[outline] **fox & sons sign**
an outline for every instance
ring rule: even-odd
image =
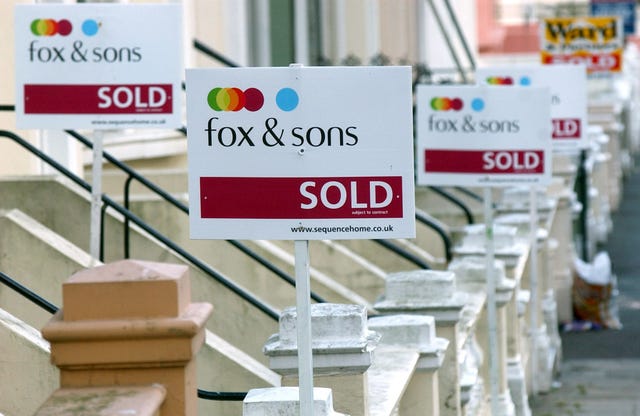
[[[18,126],[22,128],[80,128],[95,129],[138,128],[164,128],[181,126],[181,86],[183,62],[182,55],[181,8],[180,4],[85,4],[77,5],[55,4],[17,5],[15,9],[16,111]]]
[[[551,127],[549,91],[545,88],[523,87],[506,88],[479,86],[435,86],[419,85],[417,89],[417,182],[421,185],[502,186],[548,184],[551,179]]]
[[[252,68],[196,69],[187,71],[188,141],[190,216],[190,235],[197,239],[288,239],[292,240],[396,238],[415,236],[415,224],[411,72],[409,67],[389,67],[325,68],[296,66],[287,68]]]

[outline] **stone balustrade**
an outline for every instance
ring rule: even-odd
[[[401,415],[438,415],[439,401],[437,372],[442,364],[448,341],[435,336],[435,325],[432,317],[398,315],[374,317],[367,321],[366,308],[356,305],[328,304],[313,304],[311,308],[311,320],[314,386],[330,388],[333,394],[337,411],[354,416],[390,416],[397,412]],[[297,361],[296,308],[286,308],[280,320],[280,330],[267,341],[264,350],[269,359],[271,368],[282,375],[282,386],[298,386]]]
[[[462,409],[460,380],[460,353],[463,342],[460,338],[460,331],[458,326],[462,318],[462,313],[468,299],[467,295],[456,290],[454,273],[445,271],[418,270],[407,272],[390,274],[387,278],[385,294],[374,306],[376,310],[382,314],[412,314],[432,316],[436,323],[436,333],[441,337],[449,341],[450,345],[445,354],[442,366],[438,373],[439,391],[439,415],[462,415]]]

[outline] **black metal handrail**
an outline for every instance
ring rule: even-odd
[[[476,63],[466,38],[463,32],[456,15],[451,5],[450,0],[443,0],[451,21],[461,42],[472,71],[475,71]]]
[[[10,277],[6,274],[0,270],[0,281],[10,288],[21,295],[25,298],[48,312],[53,314],[57,312],[59,308],[55,305],[40,296],[34,292]]]
[[[411,253],[395,244],[389,240],[385,239],[376,239],[374,240],[370,240],[375,242],[389,250],[399,255],[405,259],[420,267],[424,269],[431,269],[430,265],[420,257]]]
[[[483,202],[484,198],[480,195],[466,188],[458,186],[456,186],[453,188],[479,202]]]
[[[0,271],[0,281],[27,299],[48,312],[54,314],[59,311],[59,307],[48,301],[4,273]],[[224,401],[243,401],[247,394],[246,392],[218,392],[199,389],[197,391],[198,398],[209,400]]]
[[[114,210],[128,219],[150,235],[185,259],[194,266],[261,311],[274,320],[279,321],[279,312],[261,301],[219,272],[215,270],[199,259],[150,226],[137,216],[117,203],[104,193],[101,198],[103,203],[107,205]],[[4,130],[0,130],[0,137],[5,137],[12,140],[21,146],[87,191],[91,192],[91,186],[86,182],[41,151],[19,136],[12,132]]]
[[[445,258],[447,262],[451,261],[453,256],[452,253],[452,248],[453,244],[449,233],[441,223],[437,220],[429,215],[425,212],[417,208],[416,209],[416,218],[423,224],[428,225],[439,234],[444,244]]]
[[[207,391],[198,389],[198,397],[202,399],[208,400],[223,401],[243,401],[246,396],[247,396],[248,392],[221,392]]]
[[[130,167],[107,152],[103,150],[102,154],[105,159],[122,171],[128,175],[124,185],[124,208],[130,210],[130,187],[131,183],[134,179],[161,198],[184,213],[189,215],[189,207]],[[237,240],[225,240],[230,244],[237,248],[243,253],[263,266],[280,278],[289,284],[295,287],[296,283],[294,279],[285,272],[242,243]],[[124,257],[129,259],[130,237],[130,232],[129,221],[126,217],[124,224]],[[73,130],[65,130],[65,132],[89,148],[93,150],[93,143],[81,134]],[[316,293],[312,291],[310,294],[311,299],[319,303],[324,303],[327,301]]]
[[[467,83],[468,79],[462,67],[462,65],[459,59],[449,36],[445,28],[443,20],[440,15],[435,5],[432,0],[426,0],[430,7],[434,17],[449,51],[451,57],[454,62],[455,66],[458,68],[458,72],[463,82],[463,83]]]
[[[228,67],[240,67],[240,65],[234,62],[230,59],[217,52],[213,49],[207,45],[200,41],[196,39],[193,40],[193,45],[195,49],[216,60]]]
[[[451,202],[460,208],[464,213],[468,224],[474,224],[474,219],[472,213],[466,205],[452,194],[446,191],[439,187],[435,186],[430,186],[429,189]]]

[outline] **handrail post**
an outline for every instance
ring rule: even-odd
[[[60,391],[101,387],[119,388],[161,385],[168,392],[158,414],[164,416],[197,416],[196,354],[204,342],[206,322],[213,310],[209,303],[190,303],[190,283],[187,266],[129,260],[124,260],[75,273],[63,285],[64,306],[42,329],[43,337],[51,343],[52,362],[60,369]],[[56,400],[51,400],[45,406],[55,406]]]

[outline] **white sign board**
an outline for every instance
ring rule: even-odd
[[[182,51],[181,8],[180,4],[87,4],[67,5],[61,4],[16,5],[15,14],[16,112],[18,128],[82,128],[91,129],[142,128],[171,128],[181,126],[181,87],[183,63]]]
[[[476,82],[480,85],[515,86],[530,87],[548,87],[550,94],[552,130],[551,128],[553,150],[584,148],[588,146],[587,133],[587,71],[584,65],[572,65],[507,66],[480,68],[476,70]]]
[[[417,90],[417,181],[419,185],[507,186],[531,184],[548,184],[551,179],[551,131],[549,90],[545,88],[508,88],[473,86],[436,86],[418,85]]]
[[[415,236],[415,224],[411,71],[408,67],[293,67],[286,68],[242,68],[196,69],[187,71],[188,143],[190,215],[190,237],[198,239],[286,239],[295,240],[397,238]]]

